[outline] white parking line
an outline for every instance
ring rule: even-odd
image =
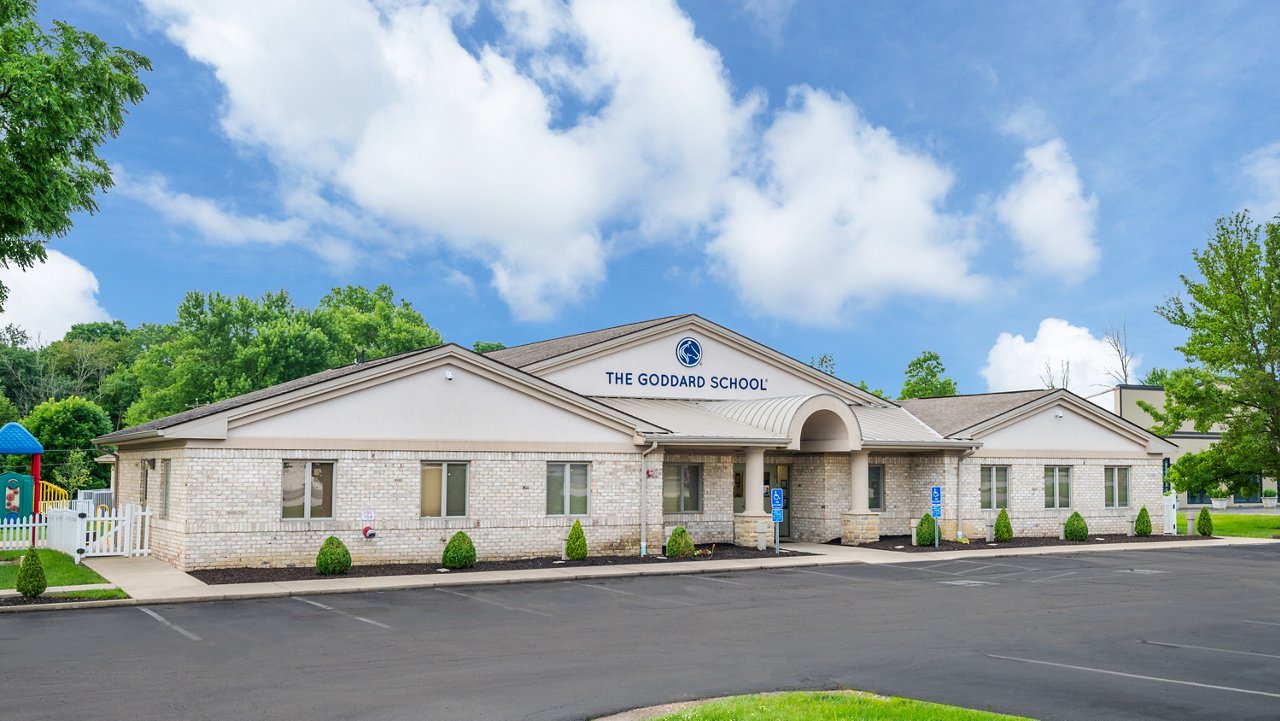
[[[1128,673],[1116,671],[1051,662],[990,654],[984,654],[991,658],[1009,661],[1041,665],[1129,678],[1218,690],[1276,698],[1280,698],[1280,693],[1276,693],[1209,684]]]
[[[1028,580],[1029,583],[1039,583],[1075,574],[1077,571],[1069,571],[1038,579]]]
[[[656,600],[664,602],[687,606],[697,606],[698,604],[694,603],[665,598],[646,595],[598,585],[572,581],[570,581],[571,584],[597,589],[614,593]]]
[[[324,604],[299,597],[293,596],[295,600],[326,610],[333,612],[346,617],[385,629],[390,629],[391,627],[387,625],[365,617],[352,614],[342,610]]]
[[[190,632],[183,628],[172,623],[157,613],[147,608],[139,608],[140,611],[150,616],[162,624],[179,633],[191,640],[198,642],[202,640],[199,636]]]
[[[830,577],[852,582],[862,580],[859,579],[839,574],[830,573],[801,569],[789,569],[793,572]]]
[[[749,585],[741,582],[701,575],[689,575],[684,577],[686,578],[700,580],[732,585],[744,586]]]
[[[981,571],[986,569],[995,567],[997,565],[1004,565],[1002,564],[986,564],[988,565],[983,565],[977,568],[973,568],[960,571],[957,572],[956,575],[962,575],[967,573]]]
[[[1249,623],[1261,625],[1276,626],[1280,626],[1280,623],[1274,622],[1263,621],[1251,620],[1244,620],[1245,623]]]
[[[509,611],[518,611],[550,618],[555,618],[555,615],[527,608],[506,605],[495,601],[438,587],[434,589],[440,592],[497,607]]]
[[[1275,659],[1280,659],[1280,655],[1271,654],[1256,652],[1242,651],[1173,643],[1138,640],[1142,644],[1162,647],[1187,649],[1232,654],[1252,656]]]

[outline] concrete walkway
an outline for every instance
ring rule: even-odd
[[[218,585],[209,585],[157,559],[148,557],[88,559],[84,562],[110,582],[106,587],[119,587],[132,597],[128,599],[92,601],[34,606],[0,607],[0,612],[19,610],[46,610],[98,606],[188,602],[475,585],[595,579],[612,577],[706,573],[847,564],[900,564],[1014,556],[1215,547],[1279,543],[1277,539],[1237,538],[1203,540],[983,549],[913,553],[811,543],[783,543],[783,554],[762,558],[519,570],[487,571],[370,577],[337,577],[321,579]],[[787,554],[788,549],[813,555]]]

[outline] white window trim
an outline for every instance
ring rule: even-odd
[[[1054,500],[1054,506],[1046,506],[1046,510],[1061,510],[1073,508],[1074,492],[1072,486],[1073,477],[1072,466],[1067,466],[1055,465],[1053,466],[1045,466],[1046,470],[1052,468],[1054,472],[1053,482],[1054,490],[1053,496]],[[1066,478],[1068,485],[1068,491],[1067,506],[1059,505],[1060,493],[1061,471],[1066,468]]]
[[[590,515],[591,503],[591,493],[590,488],[591,484],[592,470],[590,462],[580,461],[556,461],[547,463],[547,471],[553,466],[563,466],[562,498],[564,513],[552,513],[546,510],[544,493],[544,513],[550,517],[575,517],[582,518]],[[571,513],[571,476],[570,467],[577,465],[584,466],[587,472],[586,487],[586,510],[582,513]],[[544,481],[549,483],[549,477]]]
[[[1104,508],[1114,508],[1121,509],[1130,507],[1131,501],[1131,466],[1105,466],[1104,471]],[[1118,470],[1125,470],[1126,503],[1122,505],[1118,502],[1119,477]]]
[[[705,473],[704,464],[700,463],[671,462],[669,464],[680,468],[695,467],[699,468],[698,508],[694,510],[684,509],[673,511],[662,510],[664,514],[699,514],[703,513],[704,503]],[[682,493],[678,497],[682,503],[684,497]],[[744,490],[745,488],[745,478],[744,480]]]
[[[419,516],[424,519],[457,519],[469,517],[470,506],[469,501],[470,482],[469,473],[469,462],[461,461],[423,461],[420,467],[435,466],[441,466],[441,496],[440,500],[441,516]],[[448,470],[450,466],[461,466],[464,470],[464,512],[460,515],[450,515],[447,511],[448,487]],[[421,497],[422,489],[420,480],[420,498],[419,509],[421,514]]]
[[[281,520],[287,522],[322,521],[333,520],[337,516],[336,493],[337,471],[337,462],[333,460],[314,460],[284,459],[281,466],[282,482],[284,463],[288,462],[304,464],[304,481],[303,494],[304,502],[302,506],[303,514],[302,518],[283,518],[283,501],[281,505]],[[333,466],[333,472],[331,478],[331,487],[333,515],[327,516],[312,516],[310,503],[312,480],[312,465],[321,463]]]
[[[981,465],[980,470],[980,475],[978,488],[980,497],[980,510],[997,512],[1003,509],[1007,509],[1009,494],[1009,480],[1011,473],[1011,467],[1007,465]],[[1005,490],[1006,506],[999,506],[996,500],[998,496],[997,490],[998,486],[998,480],[995,474],[996,469],[1005,469]],[[989,469],[991,473],[990,498],[982,498],[982,477]],[[990,505],[983,505],[984,501]]]

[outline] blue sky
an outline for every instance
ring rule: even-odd
[[[1261,219],[1280,211],[1280,56],[1272,51],[1280,9],[1270,3],[654,2],[556,4],[545,1],[215,3],[161,0],[132,3],[44,0],[40,12],[150,56],[149,95],[102,153],[117,169],[117,186],[52,249],[52,262],[21,277],[3,273],[15,292],[3,316],[53,341],[71,322],[112,317],[130,324],[168,321],[187,290],[256,295],[283,287],[306,306],[337,284],[388,284],[452,341],[497,340],[514,344],[667,314],[696,312],[800,359],[831,352],[840,375],[898,392],[906,363],[923,349],[937,350],[965,393],[1036,385],[1045,365],[1071,361],[1071,388],[1088,394],[1101,388],[1108,360],[1102,332],[1125,323],[1138,368],[1178,365],[1181,333],[1153,314],[1220,216],[1247,206]]]

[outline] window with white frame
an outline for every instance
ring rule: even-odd
[[[334,463],[330,461],[311,461],[289,460],[283,462],[282,481],[282,519],[329,519],[333,517],[334,499]]]
[[[549,463],[547,467],[547,484],[546,511],[548,515],[586,515],[588,510],[589,463]]]
[[[1124,508],[1129,506],[1129,485],[1130,467],[1104,467],[1105,507],[1114,508]]]
[[[1044,472],[1045,508],[1069,508],[1071,496],[1071,466],[1046,466]]]
[[[160,486],[160,499],[159,518],[166,519],[169,517],[170,509],[170,483],[171,463],[170,459],[162,459],[160,462],[160,473],[161,477]]]
[[[876,465],[868,466],[868,508],[871,510],[883,510],[884,506],[884,465]]]
[[[425,517],[460,517],[467,515],[467,482],[468,464],[455,462],[443,463],[429,462],[422,464],[421,475],[420,516]]]
[[[701,464],[665,463],[663,469],[663,513],[701,512],[702,484],[703,470]]]
[[[1007,508],[1008,492],[1008,482],[1009,466],[981,466],[980,471],[980,488],[981,508],[993,510]]]

